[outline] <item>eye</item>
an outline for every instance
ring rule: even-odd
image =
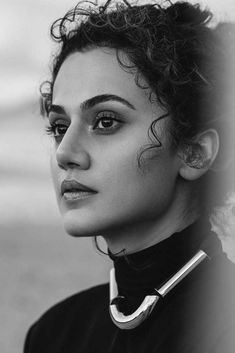
[[[110,111],[102,111],[104,112],[100,112],[96,117],[96,120],[93,127],[93,130],[97,130],[101,132],[109,132],[117,129],[121,126],[122,122],[120,119],[118,119],[115,113]]]
[[[57,142],[61,141],[66,132],[68,128],[68,126],[64,124],[60,123],[51,123],[50,125],[46,127],[46,133],[53,136]]]

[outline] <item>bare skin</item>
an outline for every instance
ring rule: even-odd
[[[115,254],[125,249],[126,253],[132,253],[157,243],[186,227],[197,218],[197,200],[195,196],[195,185],[192,181],[201,176],[192,174],[180,156],[178,150],[173,151],[167,130],[168,118],[162,120],[157,124],[158,134],[162,146],[144,154],[143,166],[139,168],[137,159],[142,147],[150,143],[148,132],[151,122],[164,113],[157,103],[151,103],[145,91],[136,85],[133,74],[124,71],[117,62],[115,51],[106,49],[92,49],[82,53],[77,52],[69,56],[62,65],[54,84],[52,108],[48,119],[52,126],[55,140],[51,158],[52,173],[58,202],[66,231],[73,236],[86,236],[103,235],[109,248]],[[91,192],[73,193],[68,191],[66,195],[61,193],[61,183],[65,180],[74,180],[90,188]]]

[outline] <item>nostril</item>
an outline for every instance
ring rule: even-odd
[[[67,169],[65,166],[58,162],[59,163],[57,163],[60,169],[65,170]]]
[[[91,162],[90,155],[85,151],[65,151],[67,152],[63,151],[59,150],[61,151],[57,151],[56,156],[57,163],[60,168],[66,170],[69,168],[73,168],[84,169],[84,170],[89,169],[90,165],[90,160]]]
[[[80,166],[77,162],[76,164],[71,162],[69,163],[67,163],[67,167],[70,169],[73,169],[77,167],[81,167]]]
[[[58,166],[63,169],[66,169],[66,166],[69,162],[69,156],[65,153],[59,149],[58,149],[56,153],[56,158]]]

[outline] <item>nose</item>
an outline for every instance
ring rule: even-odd
[[[58,166],[66,171],[70,168],[77,168],[83,170],[89,169],[91,161],[90,155],[82,142],[82,138],[75,132],[71,126],[70,126],[57,148],[56,153],[56,158]]]

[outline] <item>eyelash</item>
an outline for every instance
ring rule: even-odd
[[[97,131],[104,134],[109,133],[113,131],[115,131],[119,129],[122,122],[121,120],[117,118],[115,113],[107,111],[103,111],[103,112],[98,113],[93,124],[92,129],[93,131]],[[68,128],[68,126],[62,123],[49,123],[51,124],[46,127],[46,132],[48,135],[52,135],[56,140],[62,139],[66,132]],[[113,126],[109,127],[99,127],[99,123],[103,121],[104,122],[105,121],[114,122],[116,123],[114,127]],[[63,129],[59,133],[58,129]]]
[[[50,125],[46,127],[46,133],[49,135],[53,136],[55,139],[56,140],[62,138],[65,134],[66,132],[68,127],[67,126],[63,124],[59,124],[51,123]],[[59,128],[66,129],[66,131],[63,133],[58,133],[57,129]]]
[[[116,117],[116,114],[112,112],[106,111],[102,112],[100,112],[96,117],[96,119],[94,125],[92,129],[95,130],[97,130],[103,133],[107,132],[107,133],[118,129],[122,123],[122,121]],[[103,121],[115,122],[116,124],[116,126],[106,127],[100,128],[102,127],[98,127],[100,122],[105,122]]]

